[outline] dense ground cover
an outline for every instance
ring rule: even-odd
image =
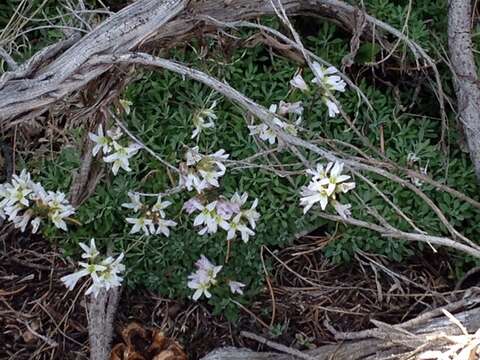
[[[201,253],[222,266],[225,276],[246,283],[247,289],[244,297],[233,296],[236,301],[248,302],[263,290],[265,274],[273,265],[262,257],[262,246],[280,249],[290,244],[298,234],[318,228],[335,238],[325,249],[326,257],[335,262],[349,262],[356,248],[377,253],[399,261],[418,252],[421,246],[383,238],[373,232],[322,220],[311,210],[305,217],[299,204],[299,190],[309,179],[303,174],[304,166],[286,149],[279,149],[275,156],[267,156],[256,166],[231,162],[219,189],[206,195],[212,199],[221,194],[230,197],[237,191],[248,192],[251,199],[258,198],[260,218],[254,235],[247,244],[237,239],[229,250],[223,231],[211,236],[201,236],[193,226],[193,218],[180,210],[193,193],[184,192],[165,197],[174,204],[166,210],[169,217],[178,223],[169,237],[129,234],[131,226],[124,221],[132,213],[120,205],[128,201],[127,191],[159,193],[176,186],[178,179],[153,157],[142,150],[131,162],[132,172],[113,176],[108,167],[94,193],[78,210],[76,218],[82,225],[73,225],[67,235],[46,227],[43,235],[64,249],[66,256],[78,256],[78,243],[96,237],[99,248],[126,252],[127,284],[132,287],[146,287],[165,296],[178,299],[191,296],[192,292],[187,286],[187,279]],[[168,55],[222,79],[266,107],[280,101],[303,101],[305,108],[300,134],[304,138],[326,144],[340,154],[358,155],[353,145],[372,157],[378,156],[377,150],[396,164],[426,172],[435,179],[457,189],[478,200],[478,191],[468,156],[460,149],[461,138],[451,113],[448,136],[449,150],[445,155],[440,146],[440,122],[437,102],[425,75],[412,69],[413,60],[401,43],[397,55],[375,67],[370,64],[385,57],[378,46],[367,43],[361,45],[353,64],[346,72],[368,97],[373,109],[369,110],[351,89],[337,98],[357,127],[373,146],[369,149],[342,118],[330,119],[326,108],[315,95],[307,96],[291,88],[289,81],[299,69],[303,69],[306,80],[312,79],[308,70],[287,55],[257,42],[253,31],[236,33],[243,41],[220,36],[215,38],[207,37],[171,51]],[[244,111],[199,84],[168,72],[141,71],[121,97],[132,102],[130,114],[123,112],[121,116],[131,132],[163,158],[176,165],[182,161],[187,148],[198,145],[203,154],[225,149],[231,160],[240,160],[274,147],[250,137],[247,125],[253,120]],[[36,148],[18,145],[17,169],[28,168],[35,179],[49,188],[68,191],[74,171],[79,167],[82,148],[87,140],[87,132],[96,130],[97,124],[74,128],[52,121],[46,132],[39,132],[45,144]],[[366,1],[368,12],[404,31],[432,52],[431,56],[441,58],[446,41],[445,26],[447,6],[444,2],[417,4],[410,9],[407,1]],[[350,35],[328,22],[300,16],[294,22],[306,39],[304,44],[319,56],[341,68],[342,60],[349,52]],[[408,190],[384,179],[370,176],[371,180],[422,229],[446,235],[446,229],[428,207]],[[428,194],[448,216],[451,222],[471,238],[479,237],[480,214],[471,207],[444,193],[433,191],[432,186],[410,179]],[[352,203],[352,213],[359,218],[372,218],[364,210],[365,203],[401,230],[408,226],[367,183],[358,177],[356,191],[345,195],[345,200]],[[204,131],[197,139],[192,140],[193,120],[200,110],[210,107],[215,100],[217,104],[215,127]],[[210,303],[234,319],[238,307],[231,300],[228,287],[217,287]],[[35,31],[38,42],[32,49],[57,38],[58,31]],[[461,272],[468,258],[461,254],[455,261],[457,271]],[[450,78],[445,65],[443,84],[446,91],[450,91]],[[271,168],[289,170],[288,176],[279,177]],[[275,19],[261,21],[282,30]],[[310,154],[308,160],[314,163],[319,160]],[[50,4],[46,11],[53,11],[55,4]],[[225,264],[226,252],[230,252],[229,261]],[[408,26],[403,26],[408,13]],[[105,166],[101,160],[96,166]]]

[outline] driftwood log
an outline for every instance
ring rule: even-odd
[[[452,314],[439,308],[404,323],[393,326],[374,321],[375,328],[357,333],[337,333],[338,342],[333,344],[325,345],[298,355],[297,350],[273,343],[247,333],[243,335],[257,341],[277,351],[274,352],[256,352],[244,349],[230,347],[216,350],[205,356],[202,360],[283,360],[306,359],[325,360],[333,359],[338,360],[415,359],[438,359],[442,353],[451,352],[452,357],[442,357],[446,359],[477,359],[480,354],[478,347],[480,338],[475,333],[480,327],[480,299],[477,295],[468,299],[455,303],[453,307],[462,306],[462,308]],[[469,309],[470,305],[475,307]]]

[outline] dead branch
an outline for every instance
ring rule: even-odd
[[[113,335],[113,322],[121,292],[121,288],[112,288],[107,292],[103,289],[96,298],[90,297],[88,305],[88,311],[89,319],[88,323],[90,350],[90,360],[106,360],[110,359],[110,352]]]
[[[400,231],[390,226],[379,225],[356,219],[343,219],[339,216],[323,213],[319,215],[332,221],[343,221],[348,224],[370,229],[387,237],[412,241],[418,241],[441,246],[445,246],[459,250],[480,259],[480,249],[477,245],[454,229],[435,204],[417,188],[404,180],[382,169],[362,164],[354,160],[346,159],[340,159],[330,152],[304,140],[280,130],[273,122],[274,115],[266,109],[230,86],[202,72],[172,61],[155,57],[144,53],[133,53],[114,56],[95,56],[90,63],[93,67],[97,64],[110,64],[114,63],[125,64],[136,64],[164,68],[203,83],[244,108],[271,127],[277,130],[278,136],[287,144],[308,150],[329,161],[340,161],[353,170],[364,170],[373,172],[408,187],[423,199],[436,213],[452,234],[453,238],[434,236],[418,233]]]
[[[449,2],[448,25],[448,33],[449,49],[452,67],[454,74],[454,82],[456,95],[458,103],[457,107],[459,119],[463,127],[469,150],[470,156],[474,165],[477,178],[480,182],[480,110],[479,106],[480,102],[480,91],[476,67],[472,47],[471,30],[472,2],[469,0],[453,0]]]
[[[362,332],[358,338],[354,333],[349,334],[350,339],[361,338],[353,341],[346,341],[330,345],[325,345],[313,350],[307,351],[298,356],[295,349],[278,348],[276,344],[269,341],[262,341],[263,337],[258,337],[258,341],[273,349],[285,353],[265,353],[248,351],[243,349],[231,348],[219,349],[205,356],[202,360],[217,360],[224,359],[247,360],[289,360],[305,358],[313,358],[317,360],[338,359],[338,360],[395,359],[420,358],[425,359],[436,359],[439,352],[454,349],[462,351],[478,341],[475,335],[465,335],[463,331],[474,334],[480,326],[480,311],[477,294],[470,299],[460,300],[453,308],[458,309],[458,304],[463,304],[462,308],[454,314],[454,322],[439,309],[433,311],[401,324],[391,325],[375,321],[376,328]],[[476,303],[474,308],[469,307]]]
[[[185,7],[187,0],[140,0],[126,7],[108,19],[93,31],[82,38],[56,59],[36,72],[34,79],[14,80],[23,77],[13,73],[6,73],[5,77],[9,80],[4,81],[3,87],[0,91],[0,121],[36,109],[43,108],[66,95],[82,87],[108,70],[110,66],[106,65],[92,69],[86,73],[82,73],[81,66],[95,54],[124,52],[135,48],[148,38],[157,32],[160,27],[177,14]]]
[[[55,58],[56,54],[51,51],[41,56],[37,55],[17,70],[5,73],[0,80],[0,122],[7,126],[18,117],[27,120],[44,112],[49,105],[82,88],[89,82],[112,68],[107,64],[95,67],[84,67],[92,56],[124,53],[140,46],[147,48],[168,42],[169,48],[194,35],[197,27],[204,24],[206,18],[212,18],[221,23],[225,23],[254,18],[258,16],[276,14],[269,0],[247,0],[227,2],[212,0],[190,2],[187,7],[188,0],[138,0],[110,17],[106,21],[83,37],[61,55]],[[349,30],[353,30],[352,25],[357,12],[355,7],[338,0],[283,0],[281,4],[287,14],[311,13],[319,15],[333,20]],[[364,32],[367,38],[375,32],[375,27],[391,34],[405,42],[417,59],[422,59],[429,64],[434,71],[435,77],[439,80],[438,72],[433,61],[420,46],[389,25],[369,15],[364,15],[368,25]],[[441,83],[437,80],[438,96],[441,109],[443,109],[443,94]],[[216,26],[210,26],[210,31],[215,30]],[[59,48],[55,43],[52,48]],[[64,43],[60,48],[66,48]]]

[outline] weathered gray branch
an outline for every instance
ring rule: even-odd
[[[101,64],[134,64],[164,68],[205,84],[239,105],[273,128],[278,129],[273,121],[274,115],[264,107],[259,105],[249,98],[226,83],[212,77],[200,71],[172,61],[155,57],[144,53],[130,53],[132,54],[96,56],[91,59],[90,64],[94,66]],[[349,224],[362,227],[366,227],[388,237],[416,241],[453,248],[480,259],[480,247],[454,229],[435,204],[424,194],[412,185],[408,184],[425,201],[431,206],[446,226],[451,228],[451,234],[465,243],[458,241],[454,238],[442,237],[410,232],[406,232],[353,219],[345,220]],[[329,161],[342,161],[351,169],[371,171],[406,186],[406,181],[381,169],[366,165],[353,160],[345,159],[340,159],[328,151],[312,143],[282,131],[278,131],[278,135],[285,143],[311,151]],[[321,215],[337,221],[342,220],[338,216],[323,214]]]
[[[209,17],[214,18],[221,22],[228,22],[249,19],[262,15],[270,15],[275,13],[269,0],[240,0],[226,1],[210,0],[198,1],[178,0],[138,0],[109,18],[57,58],[43,58],[43,67],[32,69],[23,67],[21,73],[9,72],[4,74],[0,80],[0,124],[8,125],[7,120],[15,121],[19,117],[28,119],[29,113],[33,116],[45,111],[49,105],[82,88],[90,81],[97,78],[112,67],[108,64],[95,67],[86,67],[85,64],[95,55],[104,55],[125,53],[139,46],[153,45],[160,43],[170,46],[182,40],[182,36],[193,36],[197,27],[202,26],[206,31],[214,29],[213,25],[205,26],[204,18]],[[310,13],[333,19],[344,27],[353,31],[353,20],[357,13],[355,7],[338,0],[282,0],[282,4],[288,14]],[[433,62],[421,47],[408,39],[399,31],[387,24],[370,16],[366,16],[368,27],[364,32],[365,36],[378,36],[379,30],[390,33],[402,39],[416,56],[429,63],[438,79],[438,73]],[[443,102],[441,84],[437,81],[440,105],[443,110]]]
[[[111,344],[113,336],[113,323],[121,291],[121,287],[114,287],[107,292],[103,289],[95,299],[92,295],[88,303],[88,313],[89,319],[88,323],[90,350],[90,360],[106,360],[110,359]]]
[[[480,94],[479,81],[472,48],[471,29],[472,5],[472,1],[468,0],[451,0],[449,3],[448,26],[448,34],[449,50],[452,69],[454,73],[454,82],[457,101],[458,115],[462,125],[467,142],[471,159],[473,163],[478,181],[480,181]]]
[[[390,325],[374,321],[377,328],[363,332],[371,334],[367,338],[353,341],[346,341],[335,344],[322,346],[316,349],[304,352],[305,354],[317,360],[363,360],[417,358],[424,353],[423,359],[436,359],[437,357],[427,357],[428,351],[443,351],[455,344],[464,344],[465,349],[472,342],[477,341],[475,335],[465,336],[460,328],[446,316],[437,309],[433,311],[439,316],[430,317],[421,315],[417,318],[398,325]],[[249,350],[234,348],[224,348],[213,351],[201,360],[221,360],[225,359],[240,360],[290,360],[301,359],[292,355],[293,351],[289,354],[270,352],[254,352]],[[465,299],[465,307],[460,311],[454,314],[455,318],[465,327],[469,334],[474,334],[480,327],[480,307],[468,309],[468,304],[478,304],[478,295],[474,295],[472,299]],[[458,346],[460,351],[463,346]]]
[[[116,14],[108,19],[49,64],[38,71],[33,79],[23,79],[6,81],[0,92],[0,121],[47,105],[80,88],[109,69],[109,65],[101,66],[84,73],[80,70],[81,66],[95,54],[106,54],[123,53],[136,47],[158,31],[160,27],[185,8],[188,0],[140,0],[126,7]]]

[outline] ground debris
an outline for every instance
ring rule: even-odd
[[[132,322],[123,329],[121,334],[123,342],[117,344],[112,348],[111,360],[187,360],[187,357],[181,346],[176,342],[166,337],[160,330],[147,328],[136,322]]]

